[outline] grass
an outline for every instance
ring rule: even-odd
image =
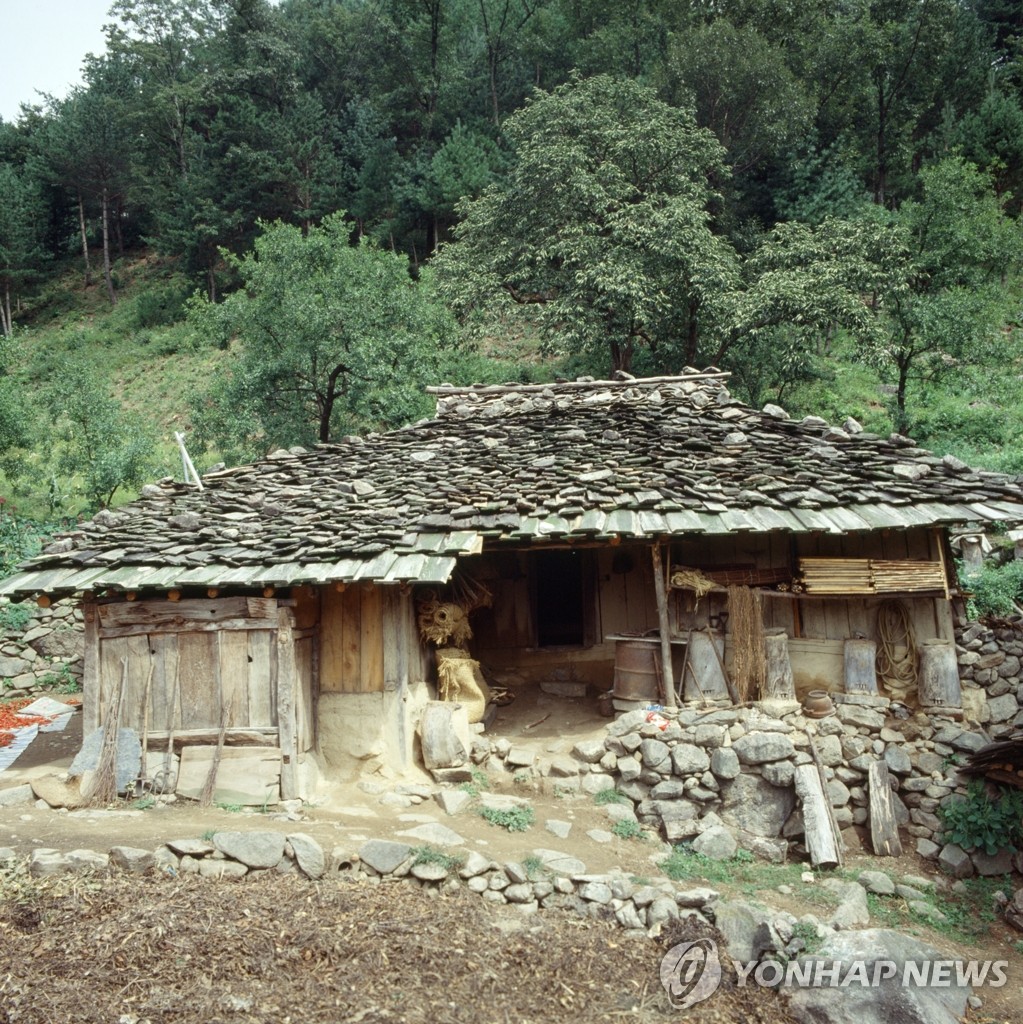
[[[216,807],[230,813],[240,813],[244,811],[244,806],[236,803],[222,802],[217,802]]]
[[[480,793],[490,789],[490,785],[489,778],[485,771],[474,767],[471,771],[472,780],[469,782],[462,783],[459,787],[460,790],[467,793],[474,798],[479,797]]]
[[[145,811],[156,805],[156,801],[154,797],[147,795],[138,798],[132,801],[130,805],[132,809]]]
[[[921,925],[940,933],[955,941],[981,941],[987,937],[991,927],[997,920],[993,897],[997,890],[1012,892],[1012,881],[1008,875],[998,878],[974,878],[963,881],[961,891],[945,890],[934,890],[928,894],[926,902],[944,915],[946,921],[935,921],[912,910],[907,901],[897,896],[883,896],[868,892],[867,899],[871,918],[884,926],[917,934]]]
[[[629,819],[623,819],[614,823],[611,829],[612,833],[619,838],[629,840],[638,840],[642,841],[647,838],[646,834],[637,821]]]
[[[594,796],[594,803],[600,806],[612,804],[621,804],[629,802],[628,798],[613,787],[609,787],[599,791]]]
[[[505,828],[508,832],[526,832],[535,821],[535,813],[532,807],[527,805],[501,809],[490,807],[481,807],[479,813],[485,820],[494,825]]]
[[[543,862],[537,855],[529,855],[522,860],[521,864],[528,877],[532,880],[545,877],[548,873],[544,867]]]
[[[466,854],[458,854],[452,855],[431,846],[422,846],[413,849],[414,857],[413,864],[437,864],[449,871],[457,870],[465,863]]]

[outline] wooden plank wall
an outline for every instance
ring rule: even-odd
[[[151,733],[197,729],[219,730],[222,706],[227,708],[227,728],[273,729],[277,727],[275,630],[278,601],[262,598],[232,597],[206,600],[119,602],[86,605],[87,728],[101,724],[127,664],[121,724],[141,730],[147,723]],[[306,720],[312,715],[314,630],[310,630],[301,656],[303,689],[309,708]],[[149,684],[148,708],[142,703]]]
[[[322,592],[319,688],[323,692],[346,693],[380,692],[384,689],[383,588],[373,584],[350,584],[342,591],[327,588]]]
[[[673,544],[673,564],[701,565],[752,564],[760,568],[797,567],[793,560],[807,556],[938,560],[937,533],[928,529],[906,531],[892,530],[850,535],[810,534],[791,538],[783,533],[763,536],[741,535]],[[821,600],[804,597],[798,600],[763,598],[765,627],[784,628],[790,635],[810,639],[844,640],[858,632],[875,639],[877,608],[884,596]],[[952,622],[950,609],[944,598],[899,596],[909,610],[918,640],[951,637]],[[673,592],[677,630],[706,626],[707,616],[727,609],[725,594],[706,594],[694,613],[692,594]]]

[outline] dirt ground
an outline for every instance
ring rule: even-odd
[[[525,918],[513,908],[495,907],[468,893],[436,895],[406,884],[359,885],[335,880],[316,884],[266,873],[236,883],[190,878],[8,880],[0,914],[0,1021],[208,1022],[537,1022],[683,1019],[707,1024],[788,1024],[774,993],[732,987],[681,1017],[672,1011],[656,978],[661,954],[682,938],[667,931],[659,940],[628,940],[615,925],[552,911]],[[464,837],[463,849],[476,849],[496,860],[520,860],[537,847],[558,849],[582,859],[593,873],[619,868],[636,876],[653,877],[661,843],[620,839],[598,844],[585,831],[611,828],[606,812],[585,794],[556,798],[506,776],[494,780],[493,788],[529,798],[537,821],[527,833],[507,833],[470,813],[448,816],[431,799],[411,808],[386,807],[351,778],[330,781],[323,805],[304,809],[301,824],[182,801],[145,810],[119,809],[61,812],[25,804],[0,810],[0,844],[25,854],[38,847],[107,849],[116,843],[153,848],[168,839],[196,837],[220,829],[300,830],[315,836],[328,851],[336,845],[354,850],[367,838],[404,838],[399,833],[427,821],[439,822]],[[502,709],[491,731],[545,754],[566,752],[582,737],[600,734],[606,724],[588,703],[535,696]],[[979,943],[959,943],[922,925],[913,933],[955,956],[1010,961],[1010,982],[1003,990],[984,989],[984,1006],[969,1021],[1023,1024],[1023,958],[1014,945],[1023,937],[997,921]],[[0,778],[0,790],[66,767],[81,743],[79,715],[65,733],[42,734]],[[928,863],[907,857],[894,864],[852,852],[846,868],[934,874]],[[765,890],[766,902],[797,915],[821,910],[797,891],[789,895]],[[543,827],[550,817],[572,822],[570,838],[559,839]],[[749,887],[714,884],[726,896],[750,898]]]

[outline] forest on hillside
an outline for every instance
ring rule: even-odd
[[[825,415],[860,414],[869,429],[910,432],[928,444],[1001,469],[1023,472],[1023,415],[1018,406],[1023,192],[1023,8],[1014,0],[173,0],[117,0],[111,5],[105,55],[87,59],[83,87],[23,108],[14,123],[0,123],[0,323],[4,337],[0,399],[0,454],[5,488],[38,518],[58,518],[123,500],[154,474],[175,469],[169,422],[215,458],[242,459],[281,445],[327,441],[353,431],[397,425],[427,413],[421,386],[439,380],[548,379],[556,373],[663,372],[713,364],[732,371],[732,389],[752,402],[789,401]],[[174,396],[176,411],[155,422],[165,397],[146,390],[148,377]],[[8,511],[0,531],[20,529]]]

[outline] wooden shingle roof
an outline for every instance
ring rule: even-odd
[[[256,463],[206,475],[204,491],[168,480],[144,488],[140,499],[115,511],[105,511],[57,541],[0,586],[0,593],[69,592],[99,587],[129,589],[224,585],[250,586],[355,580],[443,582],[459,557],[491,544],[779,531],[836,533],[984,521],[1023,521],[1023,492],[1019,479],[972,469],[953,457],[937,458],[900,435],[881,437],[809,417],[797,422],[772,405],[759,412],[731,397],[717,371],[691,372],[679,377],[507,388],[438,388],[438,416],[401,430],[350,438],[311,450],[279,451]]]

